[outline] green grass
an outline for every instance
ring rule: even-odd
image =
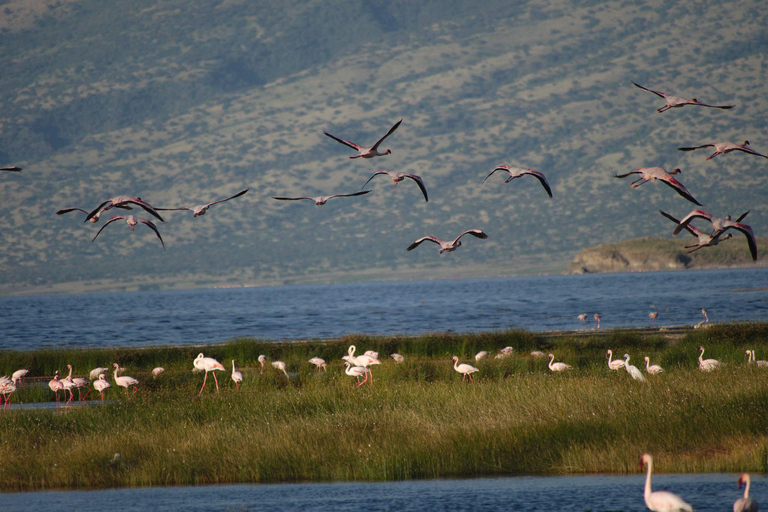
[[[59,361],[73,361],[76,368],[108,363],[117,357],[140,382],[139,393],[126,401],[123,388],[108,390],[108,405],[73,409],[4,411],[0,416],[0,489],[7,491],[40,489],[224,483],[402,479],[512,474],[624,473],[635,471],[642,452],[654,453],[659,471],[692,472],[729,471],[765,472],[768,449],[768,381],[765,370],[746,366],[742,352],[748,345],[762,355],[768,345],[768,324],[730,324],[688,333],[680,339],[628,331],[583,335],[541,336],[523,332],[464,335],[434,335],[412,338],[350,337],[330,342],[272,344],[240,340],[203,349],[226,365],[234,356],[246,379],[237,394],[227,372],[218,374],[222,393],[216,394],[210,382],[202,397],[196,396],[203,377],[190,371],[198,348],[160,348],[149,350],[0,352],[0,369],[7,374],[26,361],[35,374]],[[374,367],[375,384],[355,389],[354,380],[343,373],[340,358],[351,344],[381,352],[382,365]],[[645,354],[667,370],[643,384],[607,370],[603,352],[630,353],[639,366]],[[509,359],[481,361],[475,384],[465,384],[452,368],[451,355],[459,355],[464,363],[480,348],[496,352],[508,344],[517,350]],[[528,356],[531,349],[553,350],[558,359],[574,365],[574,371],[559,376],[546,370],[546,361]],[[289,381],[268,366],[261,375],[255,360],[260,353],[286,361],[293,373]],[[728,364],[719,372],[701,373],[696,366],[698,344],[707,346],[706,356],[720,359]],[[51,400],[51,391],[24,387],[15,400]],[[331,362],[328,373],[316,374],[306,360],[316,354]],[[168,371],[154,380],[148,372],[161,363]],[[399,365],[385,355],[396,350],[407,358]]]

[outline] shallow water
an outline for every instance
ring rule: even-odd
[[[692,325],[702,320],[701,308],[707,308],[712,322],[768,321],[768,269],[747,269],[549,276],[507,278],[216,289],[184,291],[80,294],[13,297],[0,297],[0,349],[28,350],[45,347],[71,347],[140,346],[218,343],[243,336],[267,340],[324,339],[359,333],[371,335],[414,335],[431,332],[479,332],[516,328],[531,331],[567,330],[593,326],[592,314],[601,313],[603,328],[650,326],[648,312],[659,310],[658,326]],[[589,315],[587,326],[581,326],[576,317],[583,312]]]
[[[643,499],[644,474],[626,476],[516,477],[371,483],[282,484],[268,485],[232,485],[127,489],[95,491],[58,491],[6,494],[0,494],[0,507],[4,510],[88,511],[114,509],[122,512],[221,511],[281,510],[300,511],[403,511],[426,512],[453,511],[560,511],[564,512],[599,511],[647,511]],[[664,475],[653,477],[654,490],[667,490],[677,493],[692,505],[697,512],[732,510],[733,502],[742,495],[737,486],[738,474]],[[760,501],[766,480],[758,475],[753,477],[751,496]]]

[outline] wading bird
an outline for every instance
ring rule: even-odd
[[[655,321],[657,317],[658,319],[658,311],[653,311],[648,314],[650,320],[653,327],[655,327]]]
[[[12,381],[8,380],[0,381],[0,393],[4,398],[4,407],[8,407],[11,401],[11,395],[15,392],[17,388],[16,384]]]
[[[361,366],[352,366],[352,363],[349,361],[345,361],[345,374],[349,375],[357,378],[357,387],[359,387],[367,381],[368,375],[368,370]],[[365,375],[365,379],[361,382],[359,378]]]
[[[127,224],[131,227],[132,232],[139,221],[140,222],[146,225],[155,232],[156,235],[161,242],[163,249],[165,250],[164,242],[157,228],[154,223],[147,219],[142,218],[137,220],[133,215],[124,216],[122,215],[117,215],[108,220],[99,230],[92,240],[92,243],[105,228],[113,222],[123,219],[125,219]]]
[[[263,371],[264,365],[267,359],[265,355],[264,356],[263,354],[258,356],[258,361],[260,364],[260,374],[263,374]]]
[[[730,109],[734,107],[734,105],[725,105],[721,106],[706,104],[701,102],[696,99],[687,99],[675,96],[662,92],[653,90],[642,86],[634,82],[632,82],[636,87],[655,94],[665,100],[666,105],[656,110],[660,113],[672,108],[682,107],[686,105],[694,105],[713,108],[724,109]]]
[[[634,380],[638,380],[642,382],[646,382],[646,379],[638,368],[634,366],[629,364],[630,357],[628,354],[624,354],[625,364],[624,366],[627,372]]]
[[[111,387],[110,383],[105,379],[105,373],[100,373],[97,380],[96,379],[93,383],[94,388],[100,393],[102,403],[104,400],[104,392],[107,388]]]
[[[49,381],[48,385],[51,391],[55,392],[57,405],[57,408],[60,402],[59,393],[60,390],[65,389],[62,383],[59,379],[59,373],[56,369],[55,374],[53,379]],[[65,393],[65,399],[66,397],[66,391]]]
[[[232,370],[231,379],[235,382],[237,391],[239,391],[239,386],[240,384],[243,380],[243,375],[240,371],[236,371],[234,358],[232,361]]]
[[[500,165],[491,171],[482,182],[484,184],[489,177],[497,171],[504,171],[508,173],[508,176],[504,182],[504,183],[508,183],[512,180],[527,175],[531,175],[538,179],[546,191],[550,198],[552,198],[552,192],[544,174],[538,171],[537,171],[504,165]]]
[[[278,370],[283,372],[285,374],[286,378],[290,378],[287,372],[286,363],[282,361],[274,361],[270,364]]]
[[[624,361],[620,359],[612,360],[612,350],[608,349],[606,353],[606,357],[608,358],[608,366],[610,370],[618,370],[624,367],[625,363]]]
[[[412,179],[419,187],[424,197],[426,202],[428,202],[428,195],[422,179],[420,176],[412,174],[392,171],[384,170],[378,170],[369,178],[363,186],[362,189],[375,177],[382,174],[387,174],[393,181],[395,187],[406,178]]]
[[[758,367],[768,367],[768,361],[762,360],[756,360],[755,354],[755,350],[745,350],[745,356],[748,359],[747,364],[754,364]]]
[[[652,466],[653,460],[651,455],[646,453],[642,455],[638,469],[642,470],[644,465],[647,465],[647,473],[644,490],[644,499],[647,507],[654,512],[693,512],[693,507],[675,494],[667,491],[658,491],[652,492],[651,484]]]
[[[658,374],[664,372],[663,368],[661,366],[657,365],[650,365],[650,360],[648,356],[645,356],[644,359],[646,366],[646,372],[650,374]]]
[[[139,198],[135,198],[123,195],[114,197],[103,202],[86,216],[85,222],[89,221],[94,216],[104,212],[112,208],[119,208],[130,209],[129,205],[134,204],[142,208],[159,220],[164,221],[153,206]]]
[[[213,374],[216,386],[217,394],[219,391],[219,387],[215,371],[225,371],[225,369],[221,363],[214,359],[209,357],[204,357],[203,353],[199,353],[193,362],[193,365],[196,369],[205,371],[205,375],[203,384],[199,393],[199,397],[201,395],[206,384],[208,372],[214,372]]]
[[[479,369],[468,364],[458,364],[459,359],[457,356],[453,356],[452,359],[454,363],[453,367],[455,371],[462,374],[462,383],[468,375],[469,378],[469,382],[473,382],[472,374],[479,371]]]
[[[19,385],[20,386],[24,383],[20,380],[29,373],[29,370],[25,369],[20,369],[12,373],[11,379],[14,383]]]
[[[614,173],[614,177],[619,178],[624,178],[636,174],[640,174],[639,178],[631,182],[633,190],[641,185],[650,181],[659,181],[674,189],[678,194],[697,205],[702,206],[691,194],[682,183],[671,175],[681,173],[681,169],[677,168],[668,173],[663,167],[651,167],[649,168],[640,168],[624,174],[618,174]]]
[[[751,480],[748,473],[743,473],[738,480],[738,486],[740,490],[743,483],[745,486],[743,497],[738,499],[734,502],[733,509],[734,512],[757,512],[759,508],[758,503],[753,499],[749,497],[749,493]]]
[[[584,313],[577,316],[577,317],[581,326],[583,323],[586,328],[586,323],[587,313]]]
[[[701,312],[704,318],[703,320],[694,325],[695,330],[696,329],[704,327],[709,327],[709,321],[706,309],[702,308]]]
[[[595,329],[598,330],[600,329],[600,325],[601,317],[598,313],[595,313],[594,316],[595,323],[594,326]]]
[[[101,373],[102,373],[106,374],[109,370],[109,368],[102,367],[98,367],[90,371],[89,376],[92,381],[95,381]]]
[[[768,158],[768,155],[762,154],[754,150],[749,147],[749,141],[745,141],[741,144],[737,144],[730,142],[711,143],[693,147],[680,147],[679,150],[684,151],[692,151],[713,146],[715,150],[713,154],[706,158],[707,161],[712,159],[719,155],[728,153],[734,151],[740,151],[765,158]]]
[[[355,356],[356,347],[354,345],[350,345],[348,349],[348,355],[341,357],[346,361],[350,362],[352,365],[364,367],[368,372],[370,376],[370,383],[372,386],[373,378],[370,366],[374,365],[381,364],[377,357],[373,357],[370,355],[364,354],[359,356]]]
[[[549,369],[554,372],[559,372],[573,369],[572,366],[565,363],[559,362],[553,362],[555,357],[551,352],[548,356],[549,359],[548,366]]]
[[[489,356],[489,352],[487,351],[479,351],[475,356],[476,363],[483,359],[485,359]]]
[[[742,219],[750,212],[744,214],[736,221],[732,221],[730,215],[723,218],[716,217],[702,210],[697,209],[692,211],[685,217],[680,222],[673,232],[673,235],[677,235],[683,229],[695,218],[705,219],[711,222],[713,230],[711,234],[712,238],[717,238],[729,229],[734,229],[745,235],[753,261],[757,260],[757,251],[756,240],[751,226],[738,222]]]
[[[327,364],[325,360],[321,358],[317,357],[312,357],[308,362],[316,366],[316,372],[320,372],[327,369]]]
[[[698,365],[700,370],[708,372],[715,370],[721,367],[722,363],[718,360],[714,359],[703,359],[704,347],[700,346],[698,349],[700,352],[698,359]]]
[[[402,363],[404,360],[404,356],[398,353],[393,353],[389,356],[393,358],[395,362],[400,363]]]
[[[118,372],[120,369],[118,363],[114,363],[114,378],[116,385],[126,388],[126,397],[129,397],[128,391],[131,386],[135,389],[131,396],[137,392],[137,385],[139,382],[138,380],[130,376],[119,376]]]
[[[305,200],[309,200],[314,201],[316,205],[324,205],[329,200],[336,197],[350,197],[362,195],[370,193],[372,191],[369,190],[365,191],[359,191],[354,193],[344,194],[336,194],[328,196],[320,196],[312,197],[308,196],[296,197],[278,197],[274,196],[271,198],[278,200],[286,201]]]
[[[721,233],[714,237],[710,234],[704,232],[689,223],[683,227],[692,235],[698,239],[696,244],[684,246],[687,249],[692,249],[687,252],[689,254],[705,247],[711,247],[716,245],[725,240],[732,238],[732,234],[728,233],[724,234]],[[662,215],[679,225],[680,221],[671,215],[662,210],[658,210]]]
[[[153,378],[155,378],[159,375],[165,371],[166,370],[162,367],[154,367],[152,371]]]
[[[350,159],[361,158],[366,158],[366,159],[378,156],[384,156],[392,153],[393,152],[389,149],[383,152],[379,152],[378,148],[380,144],[398,128],[402,121],[401,119],[381,138],[370,148],[365,148],[353,142],[336,137],[326,132],[324,134],[340,143],[345,145],[357,151],[360,154],[349,157]]]
[[[210,207],[216,204],[230,200],[241,196],[248,192],[249,189],[246,189],[230,197],[213,201],[205,204],[191,207],[162,208],[155,208],[155,210],[160,211],[171,211],[188,210],[193,212],[193,217],[196,217],[204,215]]]
[[[445,241],[431,235],[423,237],[417,240],[408,247],[406,251],[411,251],[423,242],[428,241],[434,242],[440,246],[439,254],[446,252],[450,252],[454,251],[461,246],[460,238],[467,234],[468,234],[481,239],[487,239],[489,236],[479,229],[471,229],[462,233],[452,241]]]
[[[72,372],[73,370],[72,365],[68,364],[69,373],[67,377],[61,380],[61,385],[62,383],[65,393],[65,399],[66,397],[66,391],[69,391],[71,397],[67,401],[68,404],[73,399],[73,395],[72,388],[76,387],[74,382],[72,379]]]

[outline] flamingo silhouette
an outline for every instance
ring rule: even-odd
[[[395,186],[406,178],[412,179],[419,187],[424,197],[426,202],[428,202],[428,195],[422,179],[420,176],[413,174],[391,171],[381,169],[374,173],[366,182],[363,186],[362,189],[375,177],[379,175],[386,174],[393,180]]]
[[[411,251],[423,242],[428,241],[434,242],[440,246],[439,253],[456,251],[454,250],[461,246],[460,238],[463,236],[468,234],[481,239],[487,239],[489,236],[479,229],[471,229],[462,233],[452,241],[445,241],[433,236],[426,236],[417,240],[408,247],[406,251]]]
[[[715,147],[715,152],[705,159],[708,161],[719,155],[728,153],[734,151],[740,151],[757,156],[768,158],[768,155],[762,154],[754,150],[749,147],[749,141],[745,141],[741,144],[737,144],[730,142],[722,142],[706,144],[692,147],[680,147],[679,150],[684,151],[693,151],[704,148],[711,147]]]
[[[513,167],[505,165],[500,165],[491,171],[482,182],[484,184],[489,177],[497,171],[504,171],[508,173],[508,176],[504,182],[504,183],[508,183],[512,180],[527,175],[532,175],[540,181],[550,198],[552,198],[552,194],[551,189],[544,174],[538,171],[516,167]]]
[[[122,215],[117,215],[108,220],[99,230],[92,240],[92,243],[106,227],[112,223],[125,218],[127,224],[131,227],[131,231],[134,231],[135,226],[140,222],[146,225],[155,232],[156,235],[161,242],[163,249],[165,250],[164,242],[155,224],[148,219],[142,218],[137,220],[133,215],[124,216]]]
[[[345,194],[336,194],[328,196],[319,196],[313,197],[309,196],[293,197],[280,197],[274,196],[271,198],[278,200],[286,201],[305,200],[309,200],[314,201],[316,205],[324,205],[329,200],[336,197],[350,197],[362,195],[370,193],[372,191],[369,190],[365,191],[361,191],[353,193]]]
[[[673,177],[672,175],[681,173],[681,169],[677,168],[670,172],[661,167],[652,167],[648,168],[640,168],[624,174],[613,174],[617,178],[624,178],[638,173],[641,177],[631,182],[632,188],[636,188],[645,183],[652,181],[659,181],[673,188],[678,194],[697,205],[702,206],[691,194],[682,183]]]
[[[336,137],[326,132],[324,134],[340,143],[345,145],[357,151],[360,154],[349,157],[350,159],[361,158],[372,158],[378,156],[384,156],[392,153],[393,152],[389,149],[383,152],[379,152],[378,148],[380,144],[398,128],[402,121],[401,119],[382,137],[370,148],[365,148],[353,142]]]
[[[633,82],[632,82],[636,87],[655,94],[660,97],[664,98],[666,105],[656,110],[660,113],[672,108],[678,108],[687,105],[693,105],[721,109],[730,109],[734,107],[733,105],[727,105],[721,106],[706,104],[701,102],[696,99],[687,99],[671,95],[663,92],[650,89]]]
[[[204,204],[191,207],[163,208],[154,208],[158,211],[171,211],[188,210],[193,212],[193,217],[196,217],[204,215],[210,207],[216,204],[230,200],[241,196],[248,192],[249,189],[246,189],[234,195],[227,198],[217,200]]]

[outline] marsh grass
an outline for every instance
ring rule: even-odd
[[[126,401],[123,388],[109,388],[110,402],[100,407],[6,411],[0,414],[0,481],[4,490],[224,483],[402,479],[507,474],[625,473],[635,471],[640,453],[654,452],[659,471],[764,471],[768,465],[768,376],[764,370],[746,366],[743,356],[744,343],[757,350],[768,346],[768,332],[763,325],[737,324],[688,333],[680,340],[668,340],[659,334],[615,333],[604,335],[545,337],[520,332],[468,335],[432,335],[414,338],[348,337],[335,341],[272,344],[242,339],[202,350],[226,365],[233,357],[246,378],[237,394],[227,372],[218,372],[221,393],[215,394],[212,378],[202,396],[197,396],[203,375],[191,373],[191,361],[200,348],[161,348],[148,350],[54,351],[0,354],[0,367],[7,374],[24,358],[34,372],[74,360],[76,367],[108,363],[117,358],[141,381],[139,393]],[[340,360],[349,344],[381,352],[382,364],[374,367],[374,384],[356,388],[354,379],[343,373]],[[608,372],[604,356],[606,348],[630,353],[639,367],[645,354],[667,369],[644,384],[632,381],[625,372]],[[531,349],[548,349],[576,369],[561,375],[547,371],[545,360],[528,355]],[[728,365],[716,372],[702,374],[695,364],[698,344]],[[462,383],[449,358],[453,354],[481,368],[474,385]],[[290,380],[268,365],[261,374],[256,358],[261,353],[284,360],[292,371]],[[517,349],[514,357],[473,362],[472,356],[480,349],[495,351],[509,344]],[[20,393],[25,401],[52,399],[49,389],[30,386]],[[316,354],[330,362],[329,371],[317,374],[306,361]],[[399,365],[386,356],[393,350],[404,354],[407,360]],[[158,364],[168,370],[155,380],[148,372]]]

